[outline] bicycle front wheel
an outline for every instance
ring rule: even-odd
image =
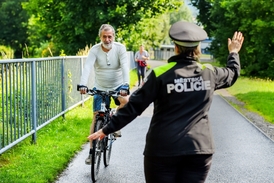
[[[105,136],[104,142],[105,146],[104,151],[104,164],[106,168],[109,164],[110,158],[111,157],[112,143],[113,143],[115,139],[113,135],[114,134],[109,134],[106,138]]]
[[[93,149],[92,156],[91,173],[92,181],[94,182],[98,179],[99,169],[100,171],[101,158],[103,141],[101,141],[98,139],[94,140],[93,141]],[[102,126],[103,122],[102,120],[98,120],[95,122],[94,131],[94,132],[98,131]]]

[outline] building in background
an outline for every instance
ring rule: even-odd
[[[174,45],[161,45],[160,48],[154,49],[154,59],[157,60],[166,60],[172,56],[174,55]],[[212,39],[209,38],[201,42],[200,46],[201,48],[201,53],[207,55],[211,55],[209,51],[209,48],[211,44],[212,40]]]

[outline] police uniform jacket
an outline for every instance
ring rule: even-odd
[[[208,118],[208,114],[215,90],[228,87],[234,84],[238,77],[240,72],[240,65],[238,53],[230,53],[228,57],[227,66],[223,68],[200,64],[192,58],[187,58],[182,55],[177,55],[170,58],[167,64],[153,69],[143,86],[131,95],[128,103],[113,116],[110,123],[102,129],[104,133],[108,134],[120,129],[129,123],[139,115],[153,102],[154,106],[154,110],[146,138],[146,143],[144,151],[144,155],[151,156],[167,157],[196,154],[214,154],[214,146],[210,123]]]

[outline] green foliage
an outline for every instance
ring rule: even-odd
[[[217,18],[219,17],[216,17],[210,16],[211,11],[213,3],[210,2],[213,0],[190,0],[191,4],[199,10],[199,12],[196,18],[200,21],[199,22],[203,24],[204,28],[209,35],[210,38],[212,36],[210,35],[213,29],[211,22],[212,22],[212,19]],[[214,20],[213,22],[215,22]]]
[[[92,45],[88,46],[87,44],[84,49],[79,49],[79,50],[76,55],[79,56],[87,56],[89,52],[90,48],[91,50]]]
[[[18,182],[39,183],[54,182],[57,176],[66,166],[77,151],[80,150],[83,143],[87,142],[87,136],[89,133],[89,128],[92,117],[92,112],[90,107],[91,103],[90,100],[86,105],[86,107],[80,107],[80,106],[66,114],[66,119],[59,118],[39,131],[37,137],[38,141],[37,144],[30,144],[30,137],[15,147],[1,155],[0,156],[0,182],[6,183],[7,182]]]
[[[32,57],[41,57],[54,56],[58,56],[58,51],[51,40],[51,36],[47,33],[47,26],[43,24],[40,24],[39,19],[40,18],[37,18],[32,15],[28,21],[28,38],[29,42],[28,49],[29,55]],[[48,48],[52,49],[51,50],[51,54],[50,52]]]
[[[58,56],[58,52],[53,43],[51,42],[43,42],[45,43],[41,43],[39,49],[38,47],[35,51],[35,55],[39,57],[39,58],[44,57],[49,57]]]
[[[192,12],[190,10],[187,6],[183,3],[179,8],[173,11],[169,11],[168,13],[165,13],[170,16],[170,23],[169,21],[170,25],[171,25],[178,21],[183,20],[190,22],[193,22]]]
[[[28,44],[27,25],[27,24],[29,17],[27,13],[22,7],[21,3],[25,1],[26,0],[7,0],[5,1],[1,0],[0,3],[0,33],[1,31],[0,38],[0,45],[5,45],[11,47],[15,52],[14,54],[15,58],[21,58],[24,54],[23,52],[26,44]]]
[[[99,26],[104,23],[110,23],[117,31],[117,35],[116,40],[125,44],[128,50],[137,50],[138,44],[145,44],[147,48],[157,47],[161,44],[169,44],[170,40],[168,34],[169,25],[180,19],[191,20],[191,14],[186,6],[182,6],[184,0],[173,0],[169,1],[163,0],[151,1],[131,0],[126,2],[123,0],[119,0],[111,2],[100,0],[91,1],[87,0],[76,1],[72,0],[62,0],[58,1],[48,0],[2,0],[1,5],[0,20],[0,26],[3,33],[0,37],[0,44],[11,46],[16,52],[16,57],[43,57],[65,55],[86,54],[84,53],[77,53],[85,50],[86,45],[91,45],[99,42],[98,33]],[[16,6],[16,11],[12,8]]]
[[[69,0],[56,1],[48,0],[32,0],[25,4],[25,6],[29,13],[34,15],[36,20],[39,21],[39,25],[44,29],[44,35],[52,39],[59,50],[63,49],[67,55],[74,55],[78,50],[83,48],[87,45],[94,44],[99,41],[98,38],[98,30],[102,23],[110,23],[117,30],[122,29],[131,30],[127,28],[137,23],[144,18],[149,18],[154,17],[167,11],[167,10],[176,8],[181,3],[177,0],[168,1],[164,0],[153,0],[141,1],[131,0],[127,1],[121,0],[112,1],[96,0],[79,0],[81,1]]]
[[[239,31],[243,32],[245,39],[243,47],[240,53],[241,59],[241,65],[245,72],[244,73],[248,76],[254,76],[266,78],[274,78],[273,68],[274,70],[274,37],[273,33],[274,23],[274,9],[272,5],[273,0],[266,2],[254,0],[200,0],[192,0],[193,5],[200,9],[200,14],[197,19],[205,26],[206,31],[214,38],[211,48],[211,51],[216,59],[225,64],[228,52],[227,47],[227,38],[232,37],[235,31]]]
[[[0,59],[13,59],[14,55],[14,53],[13,49],[7,46],[1,46],[0,44]]]
[[[144,19],[135,25],[132,25],[128,27],[130,29],[118,29],[118,30],[117,36],[125,38],[122,40],[126,46],[128,50],[139,50],[139,48],[141,44],[145,46],[146,50],[147,50],[152,47],[158,47],[165,38],[166,30],[168,29],[169,23],[168,17],[166,15],[162,15],[158,18],[156,18]]]
[[[186,5],[181,2],[183,1],[178,0],[178,3],[180,3],[176,9],[172,10],[168,10],[164,13],[155,17],[151,18],[145,18],[140,21],[136,24],[132,24],[125,29],[118,29],[118,36],[123,38],[122,40],[118,40],[124,42],[128,50],[132,50],[135,51],[139,50],[139,47],[142,43],[148,51],[151,48],[158,48],[162,44],[172,44],[168,34],[169,29],[172,24],[180,20],[193,21],[192,18],[191,12]]]

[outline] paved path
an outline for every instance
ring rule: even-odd
[[[274,183],[274,142],[268,138],[256,128],[244,117],[240,114],[224,100],[218,95],[214,95],[213,103],[209,114],[211,120],[216,149],[216,152],[213,157],[213,163],[206,183]],[[138,117],[131,123],[122,129],[122,138],[120,138],[114,143],[110,165],[106,168],[101,167],[98,183],[145,183],[143,171],[143,150],[145,141],[145,137],[153,110],[153,104],[151,104],[142,115]],[[82,151],[75,157],[64,172],[60,175],[59,180],[55,183],[91,183],[90,166],[85,165],[84,162],[88,152],[88,144],[85,144]],[[162,63],[154,62],[155,65]]]

